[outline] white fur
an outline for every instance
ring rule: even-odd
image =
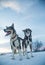
[[[26,36],[29,36],[30,34],[29,30],[26,34]]]

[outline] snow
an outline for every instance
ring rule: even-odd
[[[0,65],[45,65],[45,52],[37,52],[33,53],[33,55],[35,57],[30,57],[30,59],[26,59],[26,56],[23,56],[23,60],[21,62],[19,59],[19,55],[17,54],[15,54],[15,60],[12,60],[12,58],[11,60],[12,54],[7,54],[9,53],[5,54],[3,54],[1,55],[0,53]],[[30,56],[30,53],[27,54]]]

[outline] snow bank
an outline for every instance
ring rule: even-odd
[[[36,52],[38,53],[33,53],[33,56],[35,57],[30,57],[30,59],[26,59],[26,56],[23,56],[23,60],[21,61],[19,60],[19,56],[20,55],[16,54],[15,60],[13,60],[11,59],[12,55],[13,54],[6,54],[2,55],[4,54],[0,55],[0,65],[45,65],[45,52]],[[30,53],[27,54],[30,56]]]

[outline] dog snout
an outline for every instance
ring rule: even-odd
[[[4,29],[4,32],[6,32],[6,29]]]

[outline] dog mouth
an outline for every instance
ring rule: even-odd
[[[5,36],[7,36],[11,34],[11,32],[9,31],[7,31]]]
[[[4,29],[5,34],[6,32],[5,36],[9,36],[7,35],[11,34],[11,31],[6,31],[8,30]]]

